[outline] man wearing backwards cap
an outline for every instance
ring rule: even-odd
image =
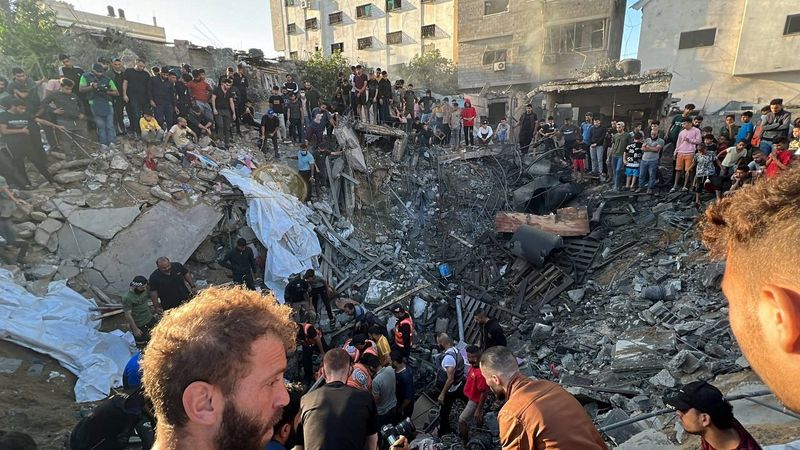
[[[148,291],[148,279],[140,275],[134,278],[130,285],[129,291],[123,296],[122,303],[124,314],[137,343],[146,343],[149,339],[151,330],[155,325],[157,321],[150,309],[150,297]]]
[[[684,428],[688,433],[701,436],[701,450],[754,450],[762,448],[734,417],[732,405],[724,399],[722,393],[715,387],[702,380],[685,385],[674,397],[664,399],[666,404],[676,409],[676,413]]]

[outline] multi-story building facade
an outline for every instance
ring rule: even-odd
[[[60,27],[68,28],[73,26],[89,30],[103,31],[110,29],[125,33],[130,37],[155,42],[166,43],[165,28],[157,26],[155,16],[153,25],[126,20],[124,10],[120,9],[115,10],[112,6],[108,6],[108,15],[96,14],[78,10],[68,3],[56,0],[46,0],[45,4],[53,10],[56,16],[56,22]]]
[[[290,59],[305,59],[318,50],[327,55],[339,50],[350,62],[392,70],[400,64],[408,63],[414,56],[437,48],[444,57],[457,61],[455,8],[459,0],[336,0],[270,0],[272,24],[275,48]]]
[[[670,89],[671,94],[683,104],[692,102],[708,114],[747,109],[759,109],[773,98],[784,98],[784,104],[800,105],[800,60],[794,56],[800,53],[800,2],[793,0],[756,1],[752,0],[675,0],[665,1],[641,0],[632,7],[640,9],[643,14],[638,54],[644,70],[664,68],[673,74]]]
[[[482,93],[487,102],[487,116],[494,121],[521,108],[514,97],[521,97],[542,83],[576,77],[581,69],[589,69],[610,59],[618,59],[620,54],[625,12],[625,0],[458,0],[458,84],[463,93]]]

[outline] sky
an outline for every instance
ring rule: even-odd
[[[133,21],[152,24],[152,16],[156,16],[159,25],[165,28],[168,42],[178,38],[188,40],[195,44],[246,50],[252,48],[259,48],[268,56],[277,56],[274,47],[270,19],[270,0],[191,0],[187,1],[163,0],[68,0],[79,10],[105,15],[109,4],[125,10],[126,18]],[[627,4],[622,43],[621,59],[635,58],[637,54],[641,24],[641,12],[629,8],[637,0],[627,0]],[[233,4],[233,8],[219,6]]]
[[[122,8],[128,20],[150,24],[154,15],[157,19],[158,25],[165,28],[168,42],[178,39],[188,40],[197,45],[211,45],[218,48],[229,47],[236,49],[260,48],[268,56],[275,56],[270,19],[269,0],[190,0],[186,1],[170,0],[66,0],[78,10],[104,15],[108,14],[106,5],[112,5],[115,9]]]
[[[640,10],[634,10],[629,7],[637,1],[635,0],[627,0],[627,4],[625,20],[625,28],[623,32],[621,55],[620,59],[632,58],[636,58],[638,53],[639,38],[641,29],[641,23],[642,15]]]

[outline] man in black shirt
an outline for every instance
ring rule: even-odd
[[[286,91],[287,95],[291,95],[293,93],[297,95],[299,91],[298,86],[296,82],[294,82],[293,77],[291,74],[287,74],[285,77],[286,80],[283,86]]]
[[[166,257],[160,257],[157,261],[157,269],[149,276],[149,282],[151,299],[156,313],[161,314],[166,309],[174,308],[189,300],[191,296],[197,293],[195,285],[191,275],[185,267],[179,263],[173,263]]]
[[[160,69],[159,75],[149,79],[149,98],[150,106],[153,108],[154,116],[161,126],[163,130],[168,130],[174,125],[175,93],[174,85],[169,80],[169,68],[165,66]]]
[[[56,128],[63,132],[65,128],[29,114],[25,102],[17,98],[5,98],[3,105],[8,110],[0,112],[0,135],[11,153],[15,170],[8,170],[9,174],[13,173],[14,177],[7,181],[17,185],[27,186],[31,184],[25,168],[25,160],[29,159],[49,183],[56,183],[47,166],[47,156],[43,149],[38,124]]]
[[[416,134],[416,144],[421,147],[425,147],[426,148],[432,146],[432,141],[433,135],[429,128],[428,123],[422,123],[420,131]]]
[[[253,273],[257,271],[257,268],[252,250],[248,247],[245,239],[239,237],[236,247],[230,250],[223,259],[219,261],[220,265],[232,270],[234,283],[244,283],[248,289],[254,290],[255,286],[253,277]]]
[[[69,79],[73,82],[73,88],[72,93],[78,95],[78,87],[81,76],[84,72],[80,67],[74,66],[69,55],[63,54],[58,56],[62,65],[59,69],[59,76]]]
[[[302,439],[301,445],[307,450],[373,450],[377,448],[378,419],[377,410],[371,393],[345,385],[351,370],[351,360],[349,354],[338,347],[327,352],[323,359],[323,375],[327,383],[302,397],[300,410],[301,420],[298,430],[298,438]]]
[[[310,286],[301,276],[301,274],[295,274],[289,281],[284,291],[284,299],[287,304],[289,304],[296,309],[300,307],[305,308],[306,311],[314,312],[310,299]]]
[[[274,155],[276,159],[279,157],[278,144],[278,135],[280,127],[280,123],[273,109],[270,108],[267,113],[263,115],[261,120],[260,135],[262,142],[261,150],[266,154],[266,143],[268,139],[272,141],[274,151]]]
[[[231,126],[232,120],[236,119],[234,99],[234,93],[232,89],[232,80],[226,78],[222,80],[219,86],[212,91],[211,104],[212,110],[215,118],[217,139],[223,139],[225,148],[229,148],[232,137]]]
[[[189,89],[186,83],[192,80],[191,74],[182,74],[180,79],[175,82],[174,87],[177,112],[179,117],[187,118],[193,105],[193,100]]]
[[[139,121],[141,117],[143,109],[149,102],[149,84],[150,75],[145,69],[145,61],[142,59],[137,59],[134,68],[130,68],[126,69],[123,75],[123,82],[122,89],[123,99],[127,105],[127,110],[131,129],[138,140],[141,136],[141,131],[139,128]]]
[[[285,101],[284,97],[280,94],[280,90],[278,86],[273,86],[272,90],[272,94],[268,99],[269,106],[275,114],[279,122],[280,128],[279,136],[278,137],[286,143],[288,136],[285,119],[285,109],[284,105]]]
[[[71,79],[65,77],[61,79],[59,90],[53,92],[45,98],[43,104],[48,112],[50,112],[55,119],[55,123],[63,127],[72,134],[77,134],[85,137],[85,119],[78,95],[73,93],[74,86]],[[79,156],[72,153],[74,141],[65,133],[59,133],[58,137],[60,143],[66,154],[72,157]]]
[[[382,71],[380,80],[378,82],[377,92],[379,107],[379,122],[384,123],[389,120],[389,108],[392,97],[392,84],[388,77],[387,71]]]
[[[530,149],[530,144],[533,139],[534,134],[538,126],[538,116],[533,112],[533,108],[531,104],[527,104],[525,112],[521,116],[519,120],[519,125],[520,129],[519,134],[519,139],[520,151],[524,154],[528,153]]]
[[[426,90],[426,95],[420,98],[419,102],[421,106],[421,123],[427,123],[431,119],[432,113],[432,106],[435,102],[435,100],[432,96],[431,90]]]
[[[289,100],[287,104],[286,116],[289,123],[289,130],[292,141],[298,143],[298,144],[303,143],[302,122],[302,103],[295,93],[289,93]]]
[[[502,327],[498,321],[493,318],[489,318],[488,314],[486,310],[480,310],[474,317],[475,321],[480,327],[480,339],[481,349],[484,350],[496,346],[507,346],[507,342]]]
[[[241,135],[241,124],[243,120],[244,107],[248,99],[248,93],[247,91],[249,84],[246,74],[244,65],[240,62],[237,66],[237,71],[232,75],[233,87],[236,94],[236,114],[235,125],[237,130],[237,134]]]
[[[199,137],[206,136],[211,137],[213,128],[213,122],[207,119],[203,112],[202,108],[195,104],[191,106],[189,114],[187,116],[187,120],[189,128]]]
[[[320,99],[321,95],[317,89],[312,86],[310,82],[306,81],[304,84],[306,95],[306,108],[309,121],[311,118],[311,112],[314,108],[318,108],[320,105]]]
[[[379,116],[379,109],[377,99],[378,80],[376,76],[373,72],[370,72],[368,81],[367,82],[367,104],[369,123],[377,123]]]

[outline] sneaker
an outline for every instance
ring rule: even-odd
[[[108,145],[104,144],[101,144],[100,147],[100,149],[104,152],[108,151],[109,148]]]
[[[672,193],[676,192],[678,190],[674,187],[672,188],[671,188],[669,192]]]
[[[653,194],[653,190],[652,189],[648,189],[646,192],[646,194],[651,195]]]
[[[680,189],[682,190],[680,191],[684,192],[688,192],[689,189],[686,187],[684,187]]]
[[[111,150],[116,150],[116,146],[114,142],[113,142],[109,144],[108,147]]]

